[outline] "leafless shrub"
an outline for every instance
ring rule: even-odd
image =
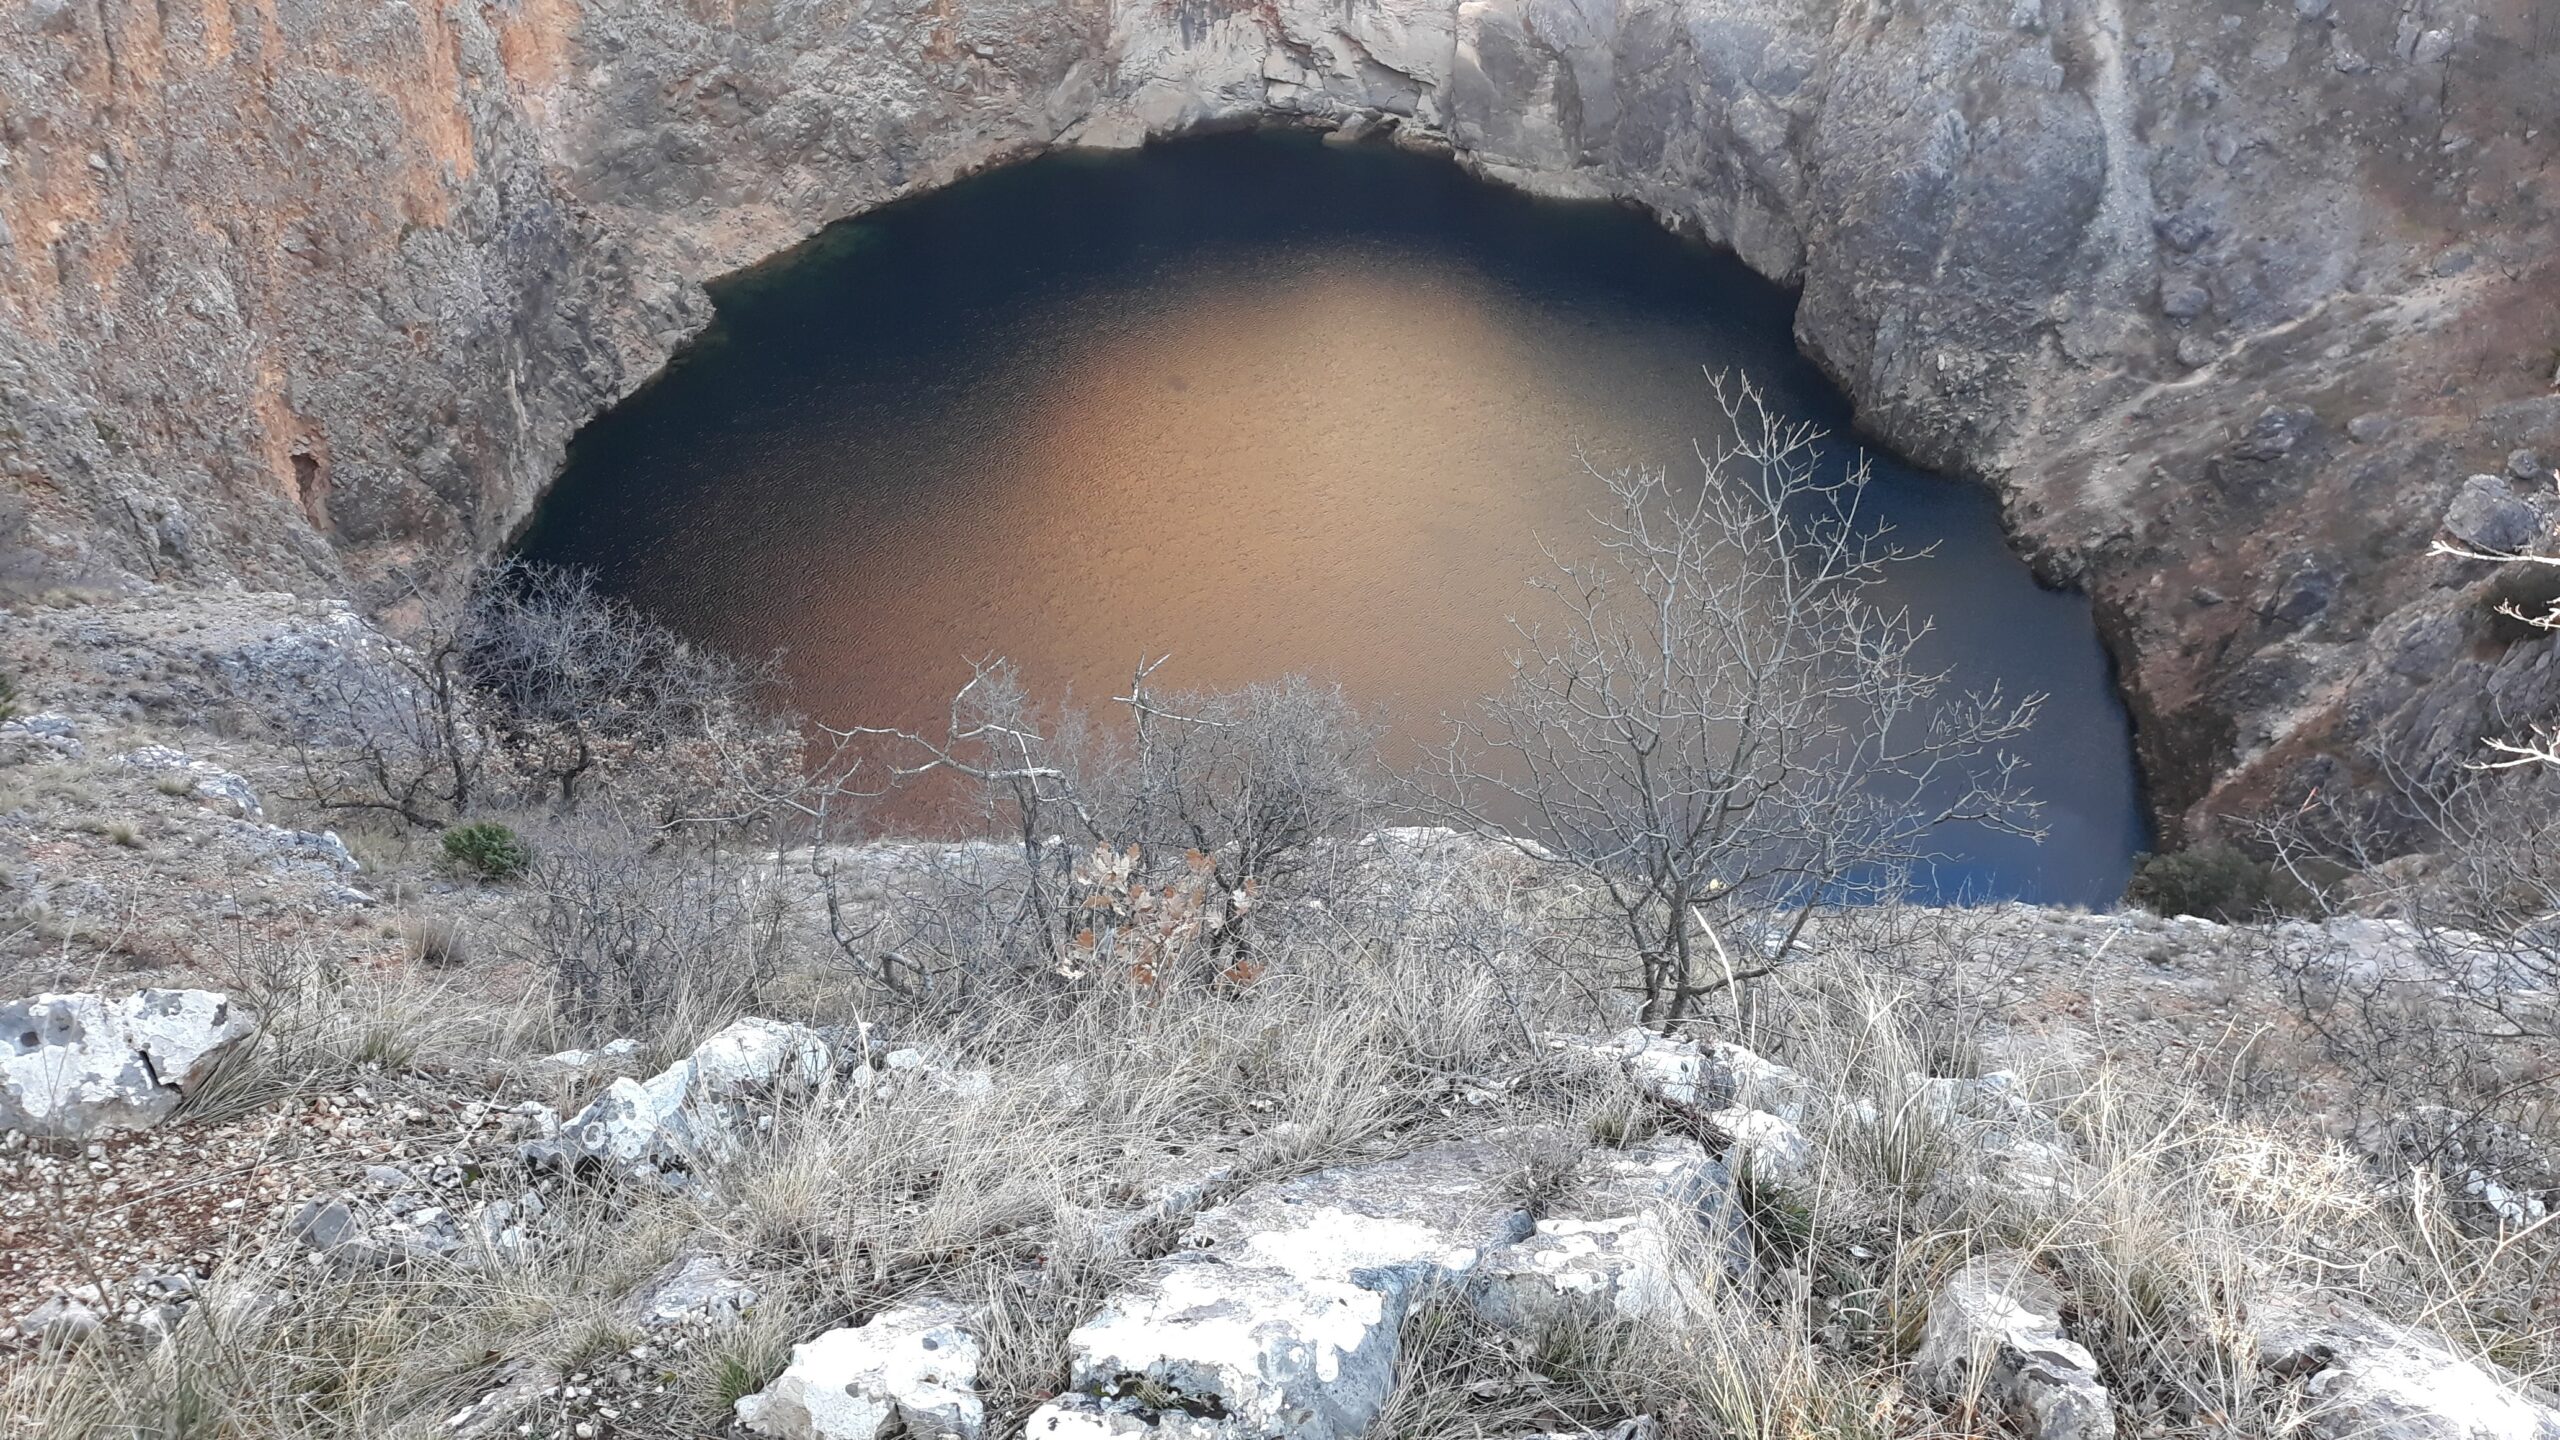
[[[2258,937],[2259,962],[2278,974],[2294,1007],[2346,1078],[2367,1149],[2393,1165],[2420,1164],[2436,1170],[2488,1228],[2531,1225],[2560,1199],[2560,1009],[2560,813],[2550,802],[2560,777],[2538,767],[2466,771],[2429,786],[2386,760],[2375,762],[2385,782],[2350,797],[2319,797],[2261,832],[2291,872],[2318,878],[2353,877],[2333,887],[2332,918],[2368,917],[2362,925],[2274,929]],[[2415,836],[2418,852],[2396,854]]]
[[[316,733],[292,737],[304,777],[304,800],[324,810],[384,814],[402,823],[440,829],[481,797],[495,751],[479,712],[467,663],[475,601],[467,580],[418,590],[399,608],[405,622],[397,642],[367,643],[335,654],[308,679],[309,694],[324,721]]]
[[[1103,734],[1081,713],[1045,709],[1028,695],[1010,663],[984,660],[955,695],[941,734],[868,728],[834,733],[884,753],[879,772],[895,782],[960,780],[970,785],[980,816],[1018,851],[1018,860],[965,851],[916,877],[939,893],[939,904],[894,906],[910,923],[892,938],[848,918],[842,858],[815,846],[810,853],[836,942],[886,988],[911,1002],[936,989],[946,1001],[984,976],[1047,972],[1071,981],[1101,972],[1154,985],[1184,978],[1248,981],[1257,970],[1250,926],[1278,900],[1308,901],[1326,841],[1348,842],[1367,826],[1385,789],[1374,756],[1378,727],[1333,690],[1296,677],[1234,691],[1159,696],[1149,685],[1162,660],[1139,665],[1123,704],[1131,720],[1125,738]]]
[[[1597,559],[1569,560],[1550,549],[1549,618],[1517,622],[1523,648],[1510,683],[1429,758],[1433,805],[1451,824],[1510,843],[1531,858],[1582,878],[1606,896],[1648,1024],[1677,1024],[1706,997],[1777,968],[1818,906],[1892,894],[1952,824],[2030,830],[2034,813],[2004,747],[2031,723],[2040,698],[1946,694],[1946,675],[1922,667],[1915,650],[1928,625],[1878,599],[1877,589],[1904,554],[1863,516],[1865,461],[1833,479],[1820,466],[1821,431],[1771,414],[1755,387],[1718,380],[1714,389],[1733,433],[1700,452],[1703,484],[1675,484],[1664,470],[1592,471],[1606,492]]]
[[[662,820],[729,814],[739,808],[729,792],[767,790],[799,756],[792,723],[767,713],[759,702],[779,682],[772,662],[753,664],[692,643],[624,601],[600,594],[583,573],[512,563],[491,569],[476,581],[467,637],[468,671],[514,772],[570,809],[600,780],[615,779],[617,800],[630,809],[649,791]]]
[[[310,681],[325,723],[297,741],[309,801],[327,810],[380,812],[408,825],[442,828],[497,792],[515,790],[569,811],[608,777],[623,810],[653,813],[662,824],[762,822],[807,782],[797,722],[762,703],[777,681],[772,664],[750,664],[695,645],[624,602],[603,595],[581,574],[505,563],[411,592],[385,610],[399,639],[342,652]]]
[[[653,823],[596,808],[543,834],[510,941],[516,953],[555,979],[564,1023],[582,1037],[651,1036],[671,1028],[706,1028],[742,1013],[783,962],[786,904],[765,850],[748,848],[715,832],[667,832]]]
[[[1179,693],[1159,700],[1149,694],[1142,668],[1129,696],[1134,734],[1133,781],[1120,801],[1122,816],[1111,828],[1139,847],[1143,874],[1161,871],[1166,854],[1204,857],[1216,890],[1227,895],[1289,897],[1326,853],[1319,842],[1361,835],[1378,814],[1386,789],[1375,753],[1383,725],[1359,713],[1339,690],[1296,676],[1228,691]],[[1241,955],[1250,949],[1249,927],[1261,906],[1233,907],[1205,941],[1212,956]]]

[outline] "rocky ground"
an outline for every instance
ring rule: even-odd
[[[541,883],[466,879],[425,845],[310,809],[298,747],[314,651],[375,643],[333,606],[247,594],[34,610],[14,618],[8,655],[21,713],[0,728],[10,1046],[0,1057],[0,1393],[19,1434],[885,1436],[1390,1436],[2276,1435],[2551,1439],[2560,1417],[2529,1379],[2560,1362],[2542,1233],[2560,1177],[2406,1166],[2283,993],[2304,959],[2339,974],[2422,963],[2405,925],[2361,919],[2267,927],[2015,907],[1846,914],[1823,922],[1807,960],[1680,1038],[1625,1029],[1576,899],[1515,854],[1443,832],[1388,831],[1345,845],[1359,883],[1239,979],[1025,984],[958,1008],[902,1004],[832,956],[805,890],[780,932],[800,937],[739,1011],[648,1014],[628,1033],[596,1030],[519,944]],[[921,877],[995,862],[1002,849],[886,844],[832,851],[851,919],[909,904]]]

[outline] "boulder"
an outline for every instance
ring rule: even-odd
[[[2507,481],[2494,475],[2473,475],[2465,481],[2444,514],[2441,528],[2458,542],[2473,549],[2502,554],[2526,550],[2541,533],[2541,518],[2533,506],[2515,494]]]
[[[645,1082],[619,1077],[593,1102],[563,1124],[556,1142],[532,1142],[524,1158],[535,1164],[593,1165],[623,1178],[646,1183],[681,1183],[682,1177],[735,1155],[750,1129],[749,1102],[779,1091],[814,1088],[831,1075],[832,1061],[827,1044],[807,1027],[748,1016],[707,1039],[688,1056]]]
[[[2317,419],[2311,412],[2300,408],[2267,407],[2243,435],[2229,447],[2229,453],[2237,459],[2260,463],[2270,463],[2284,458],[2299,446]]]
[[[307,1201],[290,1220],[287,1233],[314,1254],[349,1268],[388,1266],[407,1261],[453,1259],[466,1243],[458,1223],[442,1207],[421,1203],[382,1204],[351,1194]]]
[[[1148,1432],[1180,1437],[1289,1435],[1294,1440],[1352,1440],[1374,1419],[1396,1380],[1400,1323],[1426,1288],[1464,1280],[1490,1254],[1532,1233],[1529,1216],[1500,1198],[1513,1164],[1496,1143],[1470,1140],[1262,1187],[1196,1216],[1177,1251],[1155,1264],[1069,1335],[1072,1390],[1035,1411],[1026,1428],[1033,1440]]]
[[[35,1136],[78,1139],[155,1125],[172,1114],[188,1087],[200,1081],[221,1057],[252,1038],[257,1028],[250,1012],[216,991],[152,989],[114,1000],[92,993],[47,993],[0,1007],[0,1127]]]
[[[2108,1392],[2099,1381],[2095,1359],[2061,1330],[2059,1294],[2017,1254],[1978,1257],[1959,1270],[1932,1301],[1913,1369],[1919,1386],[1945,1401],[1979,1403],[2003,1416],[2027,1440],[2111,1440],[2116,1433]]]
[[[862,1325],[832,1330],[794,1348],[789,1366],[769,1387],[734,1403],[738,1420],[751,1432],[784,1440],[872,1440],[892,1427],[919,1440],[945,1435],[976,1440],[984,1426],[984,1406],[975,1391],[982,1349],[966,1328],[970,1314],[954,1303],[933,1302],[888,1310]]]
[[[1567,1203],[1537,1220],[1532,1234],[1485,1257],[1471,1285],[1475,1307],[1489,1320],[1529,1332],[1578,1307],[1623,1319],[1663,1319],[1678,1315],[1684,1294],[1682,1258],[1704,1247],[1731,1274],[1748,1269],[1751,1254],[1746,1226],[1733,1195],[1731,1174],[1693,1140],[1668,1136],[1626,1151],[1594,1150],[1585,1157]]]
[[[2163,313],[2173,319],[2188,320],[2204,315],[2211,309],[2212,299],[2209,291],[2189,280],[2165,278],[2160,283],[2160,302]]]
[[[641,1066],[641,1047],[636,1040],[623,1038],[611,1041],[594,1050],[579,1048],[560,1051],[535,1060],[530,1067],[536,1078],[570,1084],[582,1083],[601,1077],[618,1077],[634,1073]]]
[[[97,1333],[104,1324],[97,1312],[81,1299],[57,1294],[16,1319],[17,1332],[23,1338],[57,1344],[81,1341]]]
[[[2438,1335],[2389,1323],[2344,1302],[2299,1292],[2263,1300],[2251,1308],[2250,1321],[2263,1370],[2298,1382],[2306,1399],[2302,1432],[2316,1440],[2560,1440],[2560,1413],[2512,1379],[2460,1355]]]

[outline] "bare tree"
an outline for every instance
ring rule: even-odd
[[[1149,852],[1172,848],[1199,856],[1218,890],[1231,897],[1253,897],[1301,879],[1325,839],[1359,835],[1377,814],[1386,792],[1376,754],[1384,726],[1359,712],[1339,690],[1296,676],[1226,691],[1185,693],[1158,700],[1146,687],[1155,666],[1141,666],[1126,698],[1133,716],[1135,781],[1120,829]],[[1242,955],[1250,949],[1249,925],[1260,907],[1231,903],[1221,924],[1206,937],[1209,956]]]
[[[1697,453],[1704,474],[1676,482],[1663,470],[1590,471],[1604,489],[1596,557],[1567,560],[1548,548],[1553,575],[1532,583],[1552,602],[1543,618],[1515,622],[1522,644],[1509,682],[1429,756],[1430,803],[1442,817],[1593,882],[1639,963],[1634,985],[1646,1024],[1669,1026],[1689,1016],[1703,997],[1769,972],[1792,953],[1817,906],[1887,894],[1933,856],[1943,828],[1962,823],[2033,833],[2034,812],[2005,746],[2029,726],[2042,698],[1956,693],[1915,654],[1927,625],[1879,597],[1892,566],[1905,558],[1861,512],[1869,472],[1863,458],[1835,476],[1821,462],[1821,430],[1774,415],[1754,386],[1717,379],[1713,388],[1729,432]]]
[[[712,746],[742,730],[761,731],[774,728],[755,703],[759,693],[777,684],[773,664],[753,665],[690,642],[625,602],[599,593],[584,573],[508,562],[485,573],[475,586],[465,638],[471,678],[486,700],[491,723],[515,767],[570,809],[579,801],[581,785],[597,772],[665,761],[689,747]]]
[[[905,943],[969,942],[984,960],[1075,977],[1106,967],[1157,984],[1187,966],[1206,976],[1239,974],[1262,893],[1301,882],[1321,841],[1359,834],[1385,790],[1373,756],[1380,729],[1335,690],[1295,677],[1235,690],[1162,695],[1150,686],[1164,659],[1139,663],[1127,695],[1115,697],[1131,722],[1117,734],[1092,726],[1081,712],[1036,705],[1011,664],[990,658],[957,690],[939,733],[865,727],[833,734],[883,747],[882,777],[901,785],[955,778],[970,783],[983,820],[1019,849],[1018,865],[967,856],[914,876],[939,897],[920,911],[932,919]],[[837,940],[891,989],[907,993],[931,973],[961,974],[968,965],[929,965],[844,920],[841,869],[813,848]]]
[[[321,721],[313,731],[293,738],[308,800],[323,809],[387,814],[404,823],[438,829],[465,811],[480,794],[495,749],[481,718],[468,663],[475,599],[468,583],[413,589],[396,609],[403,619],[397,639],[334,652],[312,675],[309,689]]]
[[[952,695],[940,734],[871,726],[825,731],[842,745],[875,744],[886,751],[880,773],[892,785],[955,779],[972,783],[983,823],[1000,829],[1021,851],[1018,891],[991,926],[1001,955],[1017,962],[1024,951],[1034,951],[1040,968],[1062,968],[1066,930],[1067,855],[1049,842],[1070,833],[1092,844],[1105,837],[1080,783],[1083,730],[1080,715],[1045,715],[1023,686],[1018,670],[1008,661],[993,656],[972,663],[971,678]],[[829,888],[831,916],[835,914],[836,872],[822,867],[819,877]],[[812,846],[813,863],[826,866],[820,846]]]

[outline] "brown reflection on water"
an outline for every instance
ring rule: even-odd
[[[1434,159],[1294,137],[1233,135],[1113,157],[1050,156],[826,232],[807,254],[721,288],[719,324],[670,374],[585,431],[523,546],[530,558],[579,566],[699,639],[747,654],[783,648],[799,706],[830,723],[931,726],[976,656],[1010,656],[1037,695],[1108,712],[1139,657],[1171,653],[1165,686],[1222,687],[1298,672],[1339,683],[1408,738],[1426,738],[1506,677],[1512,614],[1534,615],[1541,539],[1583,554],[1599,489],[1579,459],[1697,471],[1692,446],[1717,421],[1701,366],[1750,373],[1789,415],[1844,427],[1845,405],[1791,345],[1792,301],[1720,258],[1613,207],[1553,205],[1497,191]],[[2042,847],[1996,838],[1965,841],[1958,883],[2080,904],[2113,899],[2142,837],[2125,724],[2085,600],[2041,591],[2004,544],[1990,497],[1879,458],[1869,511],[1933,553],[1895,577],[1891,597],[1940,622],[1924,649],[1964,684],[2053,694],[2025,751],[2056,838]],[[936,818],[910,803],[885,819],[921,829]]]
[[[986,388],[1020,395],[947,458],[952,483],[869,512],[863,552],[827,565],[828,613],[851,619],[799,639],[792,665],[812,692],[853,691],[864,714],[915,722],[936,714],[967,656],[999,652],[1016,659],[1039,694],[1066,687],[1090,701],[1121,692],[1140,654],[1174,653],[1165,677],[1180,685],[1225,686],[1297,671],[1324,676],[1415,721],[1464,705],[1498,678],[1540,539],[1572,536],[1598,487],[1578,477],[1577,441],[1631,429],[1638,419],[1606,399],[1650,388],[1592,365],[1588,353],[1542,343],[1526,309],[1425,264],[1372,259],[1361,265],[1260,283],[1195,286],[1044,374],[1017,374]]]

